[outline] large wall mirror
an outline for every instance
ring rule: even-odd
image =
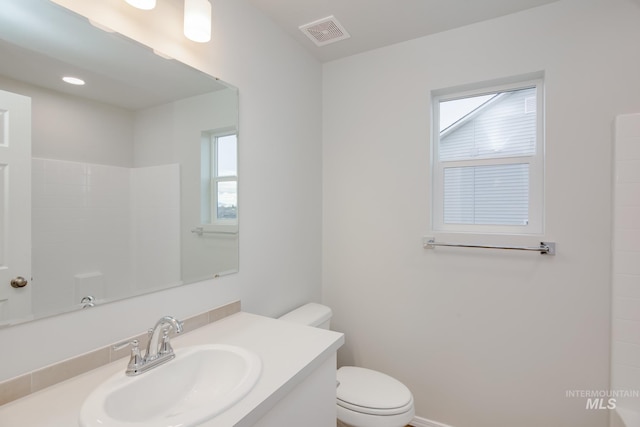
[[[84,18],[46,0],[4,0],[0,22],[0,327],[236,272],[238,268],[237,146],[238,142],[238,89],[177,61],[156,54],[152,50],[122,36],[98,28]],[[84,85],[64,83],[63,76],[83,79]]]

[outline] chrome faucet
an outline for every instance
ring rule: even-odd
[[[126,375],[133,376],[141,374],[174,358],[175,354],[169,340],[169,334],[172,327],[177,335],[183,331],[183,323],[170,316],[165,316],[158,320],[153,329],[149,329],[149,340],[144,358],[140,353],[137,340],[128,341],[113,346],[114,350],[118,350],[131,345],[131,356],[126,371]]]
[[[145,358],[145,362],[150,362],[168,355],[172,358],[174,357],[174,353],[169,341],[169,333],[172,326],[177,335],[183,331],[182,324],[183,323],[170,316],[165,316],[159,319],[154,327],[150,332],[150,338],[147,347]],[[160,333],[162,333],[162,338],[159,345]]]

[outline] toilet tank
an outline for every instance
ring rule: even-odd
[[[332,310],[327,306],[315,303],[308,303],[280,317],[279,319],[289,322],[302,324],[314,327],[318,327],[324,329],[329,329],[330,324],[330,320],[332,316]]]

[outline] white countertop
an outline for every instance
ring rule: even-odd
[[[247,313],[241,312],[172,339],[174,349],[178,355],[180,348],[193,345],[218,343],[236,345],[252,351],[259,355],[263,362],[262,374],[257,384],[247,396],[231,408],[201,426],[210,427],[251,426],[264,415],[283,397],[334,353],[344,342],[344,337],[341,333],[294,324]],[[80,408],[87,395],[98,385],[115,373],[126,370],[127,357],[0,407],[0,427],[77,427]],[[150,325],[156,320],[150,319]]]

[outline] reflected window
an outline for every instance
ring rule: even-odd
[[[224,132],[212,132],[204,135],[202,146],[202,172],[201,181],[202,187],[201,220],[202,224],[229,225],[237,225],[238,214],[237,209],[238,204],[237,137],[237,131],[228,131]]]

